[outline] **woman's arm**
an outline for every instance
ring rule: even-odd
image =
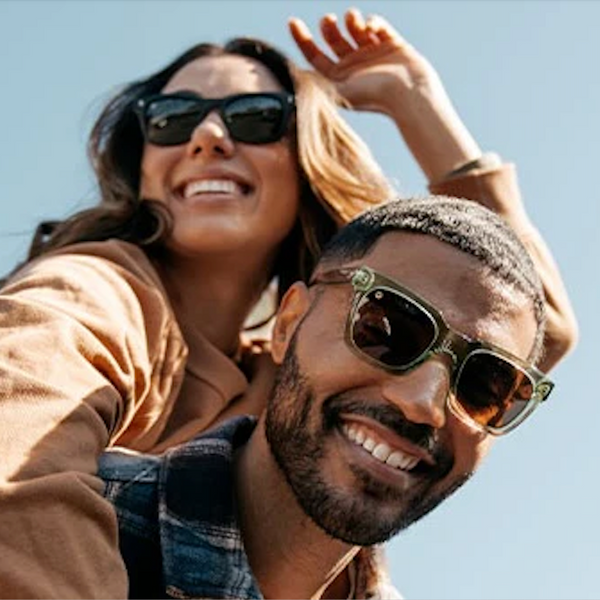
[[[499,214],[513,227],[528,250],[535,264],[543,284],[546,301],[547,325],[544,342],[544,353],[539,362],[539,367],[546,372],[556,365],[576,343],[578,332],[577,322],[558,268],[550,251],[542,237],[527,216],[521,197],[515,166],[507,163],[495,166],[475,168],[463,174],[452,176],[429,186],[433,193],[451,195],[476,200]]]
[[[312,67],[335,84],[338,91],[354,110],[372,111],[387,115],[393,120],[407,145],[426,177],[432,193],[452,195],[478,201],[499,214],[511,224],[528,248],[540,274],[545,291],[548,313],[548,327],[545,343],[545,354],[540,364],[542,369],[549,370],[573,347],[577,338],[577,323],[560,274],[549,250],[540,235],[530,222],[521,199],[514,166],[503,164],[499,156],[489,153],[483,154],[479,146],[462,121],[449,98],[437,73],[430,63],[383,18],[376,15],[365,20],[358,10],[348,10],[345,15],[346,36],[341,30],[334,15],[325,15],[320,23],[321,35],[336,58],[332,59],[318,46],[307,26],[300,19],[290,19],[290,31],[297,45]]]
[[[43,259],[25,268],[1,290],[0,297],[0,488],[0,598],[127,598],[127,579],[118,548],[116,518],[111,504],[102,497],[102,481],[96,477],[97,459],[113,437],[129,426],[141,436],[157,406],[136,422],[133,416],[144,412],[140,404],[151,399],[152,376],[164,348],[165,332],[161,324],[160,296],[153,291],[153,286],[107,260],[85,255],[66,254]]]

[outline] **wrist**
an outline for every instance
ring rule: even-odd
[[[436,181],[431,183],[437,183],[450,180],[461,177],[473,172],[479,172],[497,168],[502,164],[502,160],[498,154],[494,152],[485,152],[478,157],[460,164],[449,171]]]

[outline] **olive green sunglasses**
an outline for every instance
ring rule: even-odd
[[[370,363],[393,373],[406,373],[436,354],[446,354],[452,359],[451,390],[447,401],[450,409],[456,416],[493,435],[505,434],[521,424],[541,402],[547,399],[554,385],[541,370],[498,347],[470,338],[450,328],[438,310],[409,289],[367,267],[341,268],[321,274],[313,280],[312,284],[330,284],[351,283],[354,294],[346,325],[345,338],[350,348],[363,359]]]

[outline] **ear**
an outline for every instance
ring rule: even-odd
[[[302,282],[296,282],[290,287],[281,300],[272,332],[271,351],[273,359],[276,364],[281,364],[288,346],[297,327],[310,306],[310,296],[307,286]]]

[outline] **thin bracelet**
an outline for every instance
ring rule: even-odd
[[[471,160],[448,172],[440,181],[445,181],[468,173],[475,170],[493,168],[500,166],[502,163],[500,156],[494,152],[486,152],[479,157],[473,160]]]

